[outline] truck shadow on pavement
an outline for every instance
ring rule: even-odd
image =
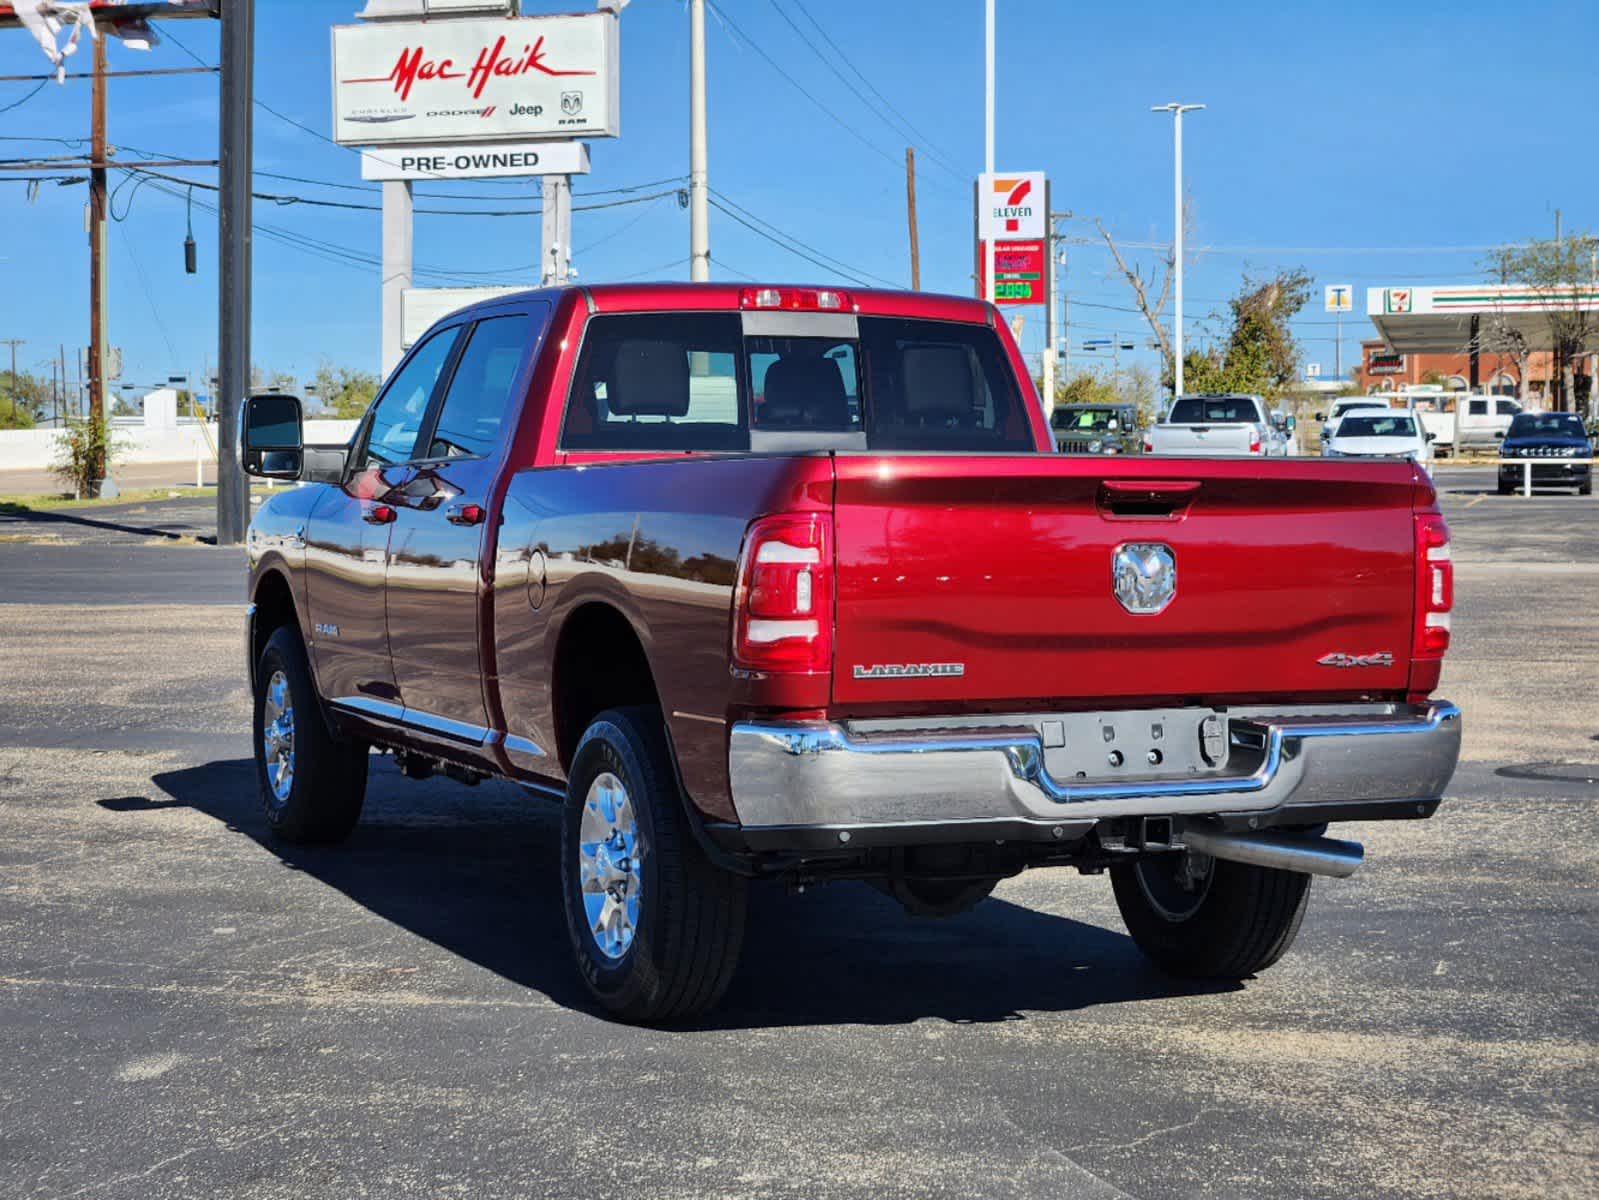
[[[1152,969],[1125,934],[990,897],[968,913],[937,920],[907,916],[896,902],[861,883],[839,883],[791,896],[775,883],[755,884],[739,969],[724,1003],[698,1026],[723,1029],[847,1023],[906,1023],[929,1017],[962,1024],[1022,1019],[1026,1015],[1230,990],[1237,986],[1174,980]],[[298,847],[271,838],[257,800],[253,761],[239,758],[155,775],[153,781],[171,800],[109,799],[100,806],[119,813],[188,806],[264,846],[288,868],[306,873],[402,928],[566,1007],[597,1011],[578,981],[566,940],[559,883],[558,811],[509,784],[485,784],[471,790],[448,781],[403,782],[390,761],[375,759],[362,822],[348,841],[339,847]],[[1108,882],[1057,873],[1068,893],[1088,899]]]

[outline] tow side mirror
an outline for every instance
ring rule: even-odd
[[[277,393],[251,395],[246,402],[242,423],[241,464],[246,473],[268,479],[299,479],[303,462],[303,419],[300,401],[296,396]]]
[[[1425,433],[1425,440],[1430,443],[1436,440],[1438,435],[1434,432],[1429,431]]]
[[[1319,422],[1323,422],[1327,419],[1323,412],[1316,412],[1314,415],[1314,419]]]

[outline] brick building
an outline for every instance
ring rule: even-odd
[[[1391,351],[1382,339],[1372,339],[1361,342],[1361,359],[1353,377],[1363,392],[1391,391],[1410,384],[1441,382],[1451,389],[1466,390],[1469,381],[1470,357],[1465,351],[1448,352],[1399,353]],[[1481,390],[1495,394],[1520,396],[1520,369],[1512,357],[1484,352],[1479,355],[1478,367]],[[1550,381],[1555,371],[1553,355],[1545,350],[1531,353],[1527,361],[1528,398],[1536,400],[1549,394]],[[1585,362],[1578,361],[1578,395],[1586,395]]]

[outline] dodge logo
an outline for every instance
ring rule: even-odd
[[[583,108],[583,93],[579,91],[568,91],[562,93],[560,102],[562,112],[569,116],[575,116],[581,113]]]
[[[1160,543],[1124,543],[1113,550],[1113,591],[1119,603],[1129,612],[1139,614],[1153,614],[1162,611],[1174,598],[1176,587],[1176,570],[1174,554],[1170,547]]]

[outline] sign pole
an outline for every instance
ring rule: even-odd
[[[690,280],[703,283],[710,279],[710,259],[708,227],[708,188],[704,0],[690,0],[690,32],[691,110],[689,199],[690,203]]]
[[[413,213],[413,186],[410,180],[382,182],[382,264],[380,288],[381,294],[381,374],[386,378],[399,363],[404,354],[403,321],[404,292],[412,286],[414,234]]]

